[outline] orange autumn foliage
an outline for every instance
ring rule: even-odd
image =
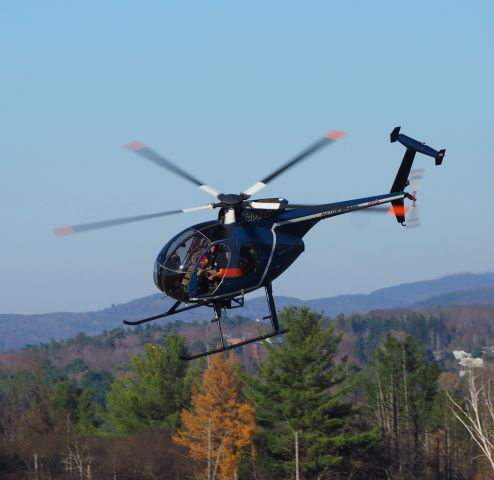
[[[181,413],[182,427],[173,437],[173,441],[177,444],[188,448],[193,459],[207,463],[201,477],[212,480],[229,480],[233,479],[238,468],[242,453],[245,447],[252,443],[255,431],[254,408],[249,404],[240,400],[240,381],[237,371],[238,362],[235,354],[231,354],[227,360],[223,355],[214,355],[204,373],[201,386],[193,391],[191,409],[184,409]]]

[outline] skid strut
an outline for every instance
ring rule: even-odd
[[[233,349],[252,343],[260,341],[283,334],[289,331],[288,329],[280,329],[276,309],[274,302],[271,283],[268,283],[265,287],[266,297],[269,310],[269,315],[262,319],[271,319],[272,330],[270,333],[243,341],[233,344],[227,344],[222,332],[221,323],[222,309],[225,305],[219,302],[213,303],[215,317],[213,321],[218,324],[218,330],[221,343],[221,347],[216,349],[210,350],[193,355],[180,357],[184,360],[190,360]]]
[[[214,321],[217,323],[218,327],[219,335],[221,341],[222,347],[220,348],[224,349],[225,347],[225,343],[222,331],[221,324],[221,319],[222,313],[221,308],[222,308],[221,304],[215,302],[214,307],[214,311],[215,317]]]

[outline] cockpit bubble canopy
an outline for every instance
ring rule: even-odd
[[[185,230],[173,238],[161,251],[156,259],[154,271],[154,280],[157,287],[171,297],[179,300],[186,301],[190,298],[189,293],[189,284],[193,273],[200,259],[213,244],[219,240],[228,239],[228,234],[227,229],[221,224],[215,222],[212,224],[208,224],[203,226],[198,226]]]

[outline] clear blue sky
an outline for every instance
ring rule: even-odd
[[[435,1],[395,2],[289,1],[209,2],[108,0],[78,2],[56,1],[21,1],[0,3],[0,132],[1,160],[0,313],[15,313],[93,310],[156,292],[152,277],[153,262],[160,248],[175,232],[212,216],[206,211],[62,238],[54,237],[52,227],[198,205],[211,201],[208,195],[120,147],[133,139],[142,140],[222,191],[240,192],[331,128],[346,130],[350,135],[275,181],[263,191],[263,196],[283,196],[294,202],[326,202],[388,192],[403,153],[401,145],[389,143],[389,131],[399,124],[404,132],[448,153],[441,169],[427,157],[418,157],[416,164],[427,171],[419,201],[423,227],[405,231],[390,217],[366,219],[352,215],[322,222],[306,237],[306,252],[274,285],[275,294],[312,298],[347,293],[367,292],[381,287],[463,271],[494,271],[492,247],[494,230],[491,194],[494,171],[492,140],[494,103],[493,2]]]

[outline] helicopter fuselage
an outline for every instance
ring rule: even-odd
[[[304,250],[304,242],[300,237],[282,232],[277,232],[267,221],[260,225],[256,222],[237,223],[226,225],[218,221],[211,221],[192,226],[176,236],[162,249],[155,262],[154,281],[158,288],[171,297],[186,302],[200,302],[230,297],[256,290],[281,275],[296,259]]]
[[[400,192],[351,200],[343,202],[313,206],[313,208],[302,211],[296,209],[276,210],[253,210],[249,212],[240,212],[235,223],[224,223],[225,215],[220,214],[219,220],[206,222],[194,225],[176,235],[161,250],[155,262],[154,279],[156,286],[170,297],[188,303],[200,302],[201,303],[231,298],[253,291],[270,283],[283,273],[298,257],[304,250],[303,236],[320,220],[404,198],[404,193]]]

